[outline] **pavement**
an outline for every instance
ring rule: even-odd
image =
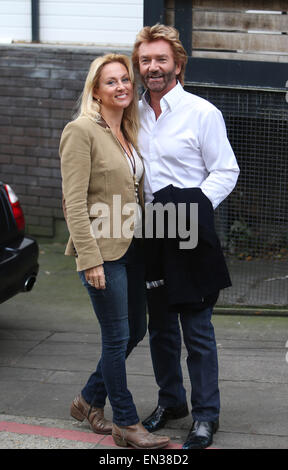
[[[36,285],[31,293],[22,293],[0,305],[0,449],[95,449],[107,459],[115,457],[116,447],[111,437],[94,434],[85,420],[82,424],[69,416],[70,403],[94,369],[100,353],[101,343],[99,328],[87,295],[79,280],[73,259],[63,256],[64,247],[62,243],[40,243],[40,270]],[[213,317],[219,357],[221,405],[220,428],[214,438],[212,449],[288,449],[288,318],[284,315],[242,315],[229,314],[229,309],[225,314],[217,313]],[[127,374],[129,387],[137,407],[140,419],[144,419],[157,405],[157,392],[150,357],[147,335],[127,360]],[[183,459],[183,451],[180,450],[191,425],[191,415],[183,419],[171,421],[158,433],[171,436],[171,444],[167,450]],[[184,378],[189,398],[190,386],[185,360],[186,353],[184,346],[182,357]],[[104,412],[108,418],[112,418],[111,408],[108,402]],[[129,456],[133,448],[125,450]]]

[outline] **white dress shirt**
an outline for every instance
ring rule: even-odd
[[[186,188],[199,187],[212,203],[214,209],[228,196],[236,184],[239,173],[239,168],[233,151],[227,137],[225,124],[221,112],[212,104],[204,99],[185,91],[179,82],[176,86],[163,97],[160,102],[162,113],[156,121],[155,114],[148,101],[149,93],[145,92],[140,103],[140,125],[139,142],[140,150],[144,160],[145,174],[144,190],[146,203],[153,201],[153,193],[170,184],[180,188]]]

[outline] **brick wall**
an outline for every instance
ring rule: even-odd
[[[27,232],[36,236],[54,237],[56,220],[63,220],[61,201],[61,186],[60,163],[58,154],[59,140],[63,127],[72,117],[76,102],[82,90],[89,66],[93,59],[108,51],[95,48],[34,45],[0,45],[0,180],[12,185],[18,195],[25,215]]]

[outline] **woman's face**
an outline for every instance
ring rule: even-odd
[[[114,62],[107,64],[103,68],[99,80],[99,87],[94,89],[93,96],[94,98],[101,99],[101,108],[114,109],[114,110],[127,108],[130,104],[133,98],[133,86],[130,80],[128,72],[125,66],[119,62]]]

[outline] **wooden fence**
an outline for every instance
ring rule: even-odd
[[[255,0],[186,0],[191,6],[188,13],[192,15],[192,50],[186,52],[193,57],[227,59],[282,62],[288,62],[288,0],[273,0],[269,1]],[[166,23],[174,25],[175,12],[181,3],[176,0],[166,0]]]

